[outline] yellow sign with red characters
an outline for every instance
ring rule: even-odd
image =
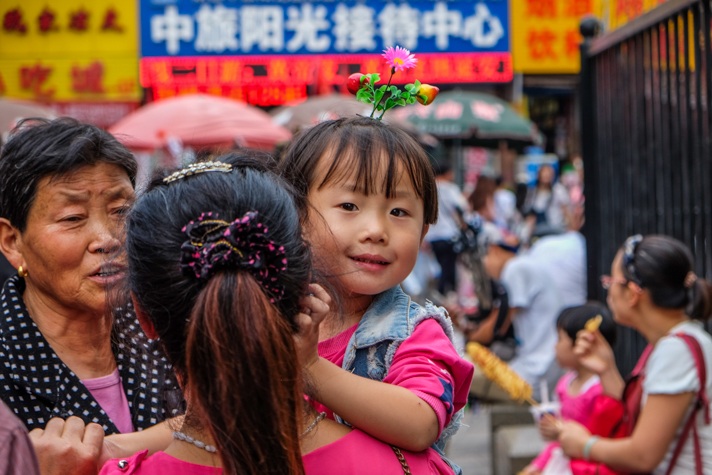
[[[665,2],[667,0],[609,0],[610,4],[608,14],[608,29],[612,30],[620,27],[639,16]]]
[[[579,72],[580,66],[579,46],[581,39],[579,24],[582,17],[591,14],[601,18],[602,0],[511,0],[511,21],[513,66],[516,73],[531,74],[575,74]]]
[[[10,97],[48,102],[75,101],[109,101],[134,102],[140,99],[138,76],[137,2],[133,0],[64,0],[60,2],[48,2],[44,0],[8,0],[0,2],[0,94]]]
[[[665,2],[667,0],[510,0],[513,68],[516,73],[533,74],[577,74],[580,68],[579,45],[582,39],[579,32],[579,24],[582,17],[591,13],[603,22],[607,31],[619,28],[635,18]]]

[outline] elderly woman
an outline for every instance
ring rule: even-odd
[[[169,367],[144,337],[123,343],[123,330],[138,324],[130,307],[110,312],[107,303],[107,290],[121,279],[126,267],[121,235],[125,212],[133,200],[137,165],[131,153],[109,134],[95,127],[67,118],[21,124],[0,153],[0,249],[18,273],[5,282],[0,295],[0,397],[30,429],[44,427],[52,417],[79,416],[85,423],[96,422],[109,434],[142,429],[163,420],[164,399],[173,386]]]

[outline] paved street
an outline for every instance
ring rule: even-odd
[[[486,408],[479,407],[475,409],[468,408],[463,419],[463,426],[453,438],[448,447],[448,454],[456,463],[462,467],[464,475],[491,475],[490,443],[489,438],[489,416]]]

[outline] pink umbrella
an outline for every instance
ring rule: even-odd
[[[273,122],[282,125],[295,132],[305,128],[313,126],[323,121],[356,115],[368,116],[372,109],[371,105],[358,102],[353,95],[345,95],[335,93],[327,95],[315,96],[306,99],[302,99],[289,103],[270,111]]]
[[[20,120],[28,118],[45,118],[52,119],[56,117],[53,111],[38,104],[26,101],[4,98],[0,98],[0,143],[2,136],[14,128]]]
[[[268,113],[242,102],[227,98],[202,94],[190,94],[162,100],[148,104],[128,115],[111,127],[109,131],[126,146],[135,150],[153,150],[165,147],[170,140],[179,140],[184,146],[201,147],[224,147],[241,146],[265,150],[273,150],[277,144],[287,141],[291,138],[291,133],[285,128],[273,123]]]

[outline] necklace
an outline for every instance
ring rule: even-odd
[[[319,423],[319,422],[325,418],[326,414],[325,412],[320,412],[304,431],[300,434],[300,438],[302,438],[314,430]]]
[[[173,431],[173,438],[177,440],[183,441],[194,445],[199,448],[211,453],[216,453],[217,449],[215,446],[206,444],[205,443],[190,436],[182,432],[178,431]]]

